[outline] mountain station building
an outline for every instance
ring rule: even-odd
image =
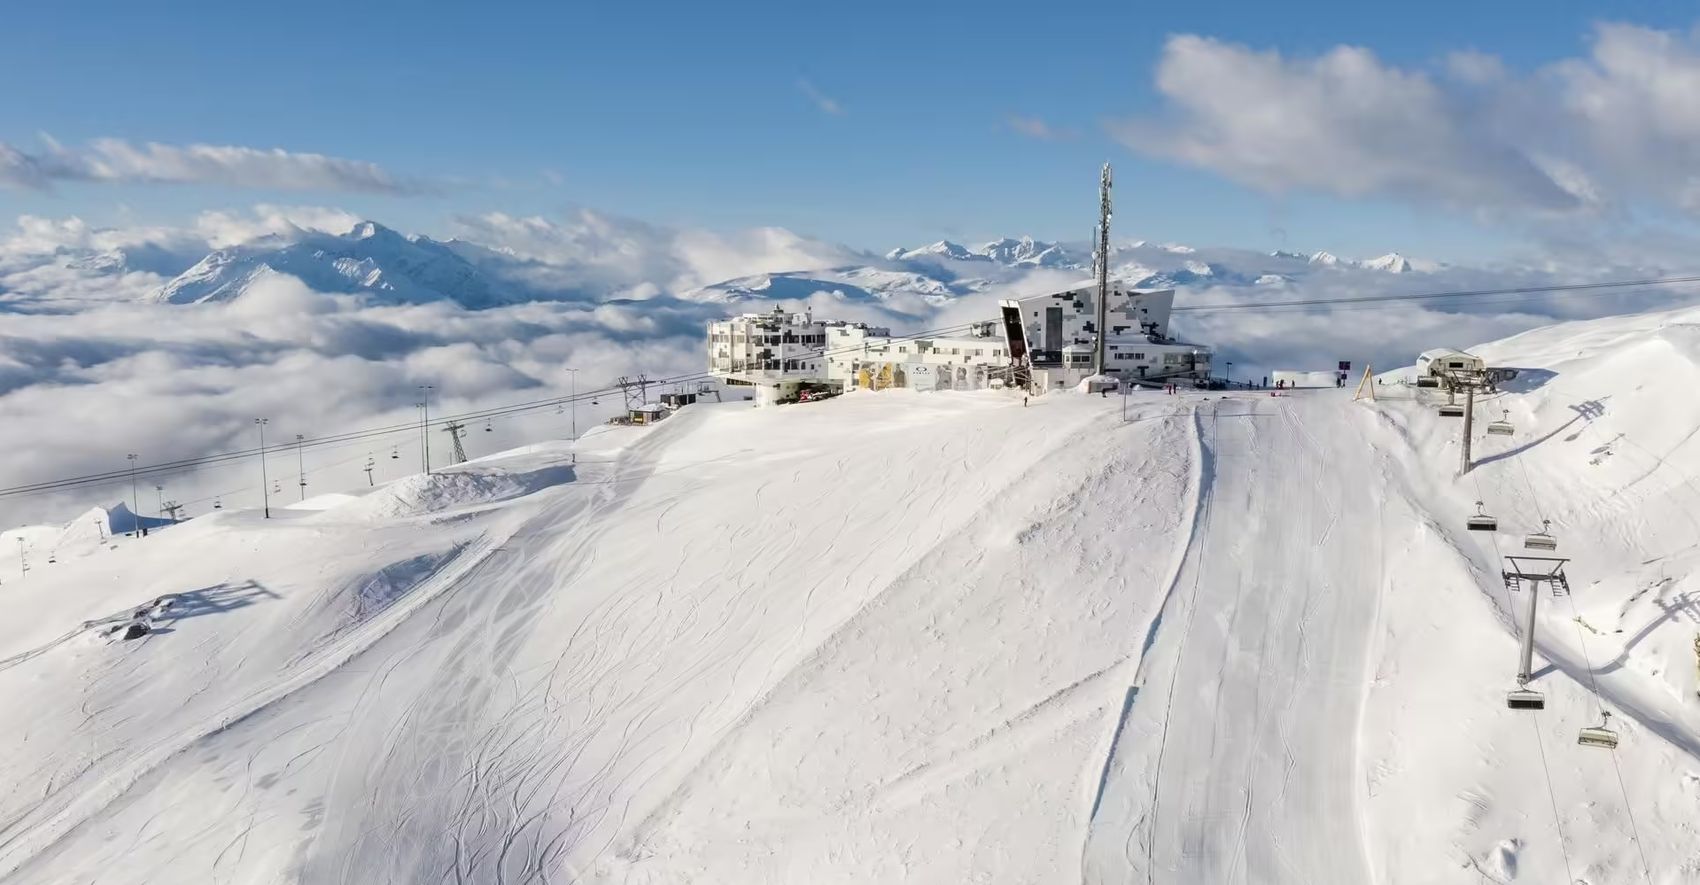
[[[893,337],[889,329],[861,323],[815,319],[809,312],[788,313],[780,308],[709,323],[709,370],[727,384],[756,388],[759,402],[790,401],[806,390],[841,391],[900,387],[929,390],[973,390],[1029,381],[1035,391],[1073,387],[1091,375],[1096,335],[1097,284],[1089,283],[1054,294],[1000,302],[1001,320],[974,324],[962,335],[921,338]],[[1105,374],[1131,384],[1206,384],[1211,370],[1210,348],[1176,341],[1168,333],[1174,290],[1138,290],[1120,281],[1111,281],[1106,313]]]

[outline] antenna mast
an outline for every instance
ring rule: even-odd
[[[1095,347],[1093,365],[1093,375],[1105,374],[1105,332],[1107,324],[1108,272],[1110,235],[1109,231],[1112,214],[1111,190],[1112,186],[1112,169],[1107,161],[1101,169],[1100,196],[1100,218],[1097,229],[1097,241],[1094,258],[1097,280],[1097,290],[1095,324]]]

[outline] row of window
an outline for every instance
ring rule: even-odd
[[[746,335],[741,332],[736,333],[710,333],[710,343],[729,343],[763,345],[797,344],[806,345],[825,345],[825,334],[802,334],[786,333],[782,335]]]

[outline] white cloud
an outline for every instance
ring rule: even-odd
[[[844,247],[806,238],[781,228],[758,228],[726,233],[701,230],[674,230],[591,210],[581,210],[562,222],[538,216],[522,217],[496,213],[456,218],[457,231],[465,238],[538,263],[531,269],[533,285],[550,285],[562,289],[592,289],[637,298],[684,291],[723,280],[765,273],[817,269],[867,261],[867,256]]]
[[[259,204],[245,212],[225,210],[206,211],[197,216],[193,228],[211,247],[222,248],[268,236],[293,236],[307,229],[339,234],[345,233],[362,220],[359,216],[338,208],[307,206],[280,206],[268,204]]]
[[[1290,57],[1197,36],[1175,36],[1164,46],[1155,84],[1169,106],[1161,116],[1112,124],[1111,132],[1136,151],[1195,165],[1271,193],[1305,190],[1347,197],[1382,197],[1493,212],[1519,211],[1545,218],[1646,200],[1686,208],[1684,197],[1700,185],[1700,37],[1616,23],[1597,26],[1589,52],[1519,77],[1495,56],[1471,50],[1452,53],[1440,61],[1445,77],[1385,64],[1369,50],[1341,45],[1314,57]]]
[[[229,304],[166,306],[128,302],[89,302],[53,313],[0,313],[0,412],[0,444],[20,449],[0,470],[0,486],[109,470],[131,450],[147,463],[252,446],[252,416],[266,415],[281,438],[407,422],[418,383],[435,385],[442,414],[565,393],[564,364],[582,366],[581,389],[599,387],[621,374],[673,375],[701,371],[701,325],[716,308],[675,302],[635,304],[534,303],[482,311],[466,311],[446,302],[401,306],[363,306],[351,297],[315,293],[290,276],[274,275]],[[169,497],[196,501],[191,512],[206,513],[212,494],[225,492],[225,504],[258,504],[258,479],[246,464],[165,477]],[[64,520],[87,505],[127,498],[127,483],[42,498],[0,499],[0,511],[9,520]],[[383,441],[306,456],[309,471],[343,457],[355,460],[314,478],[315,490],[364,483],[365,452],[414,444],[417,435],[401,434]],[[467,440],[475,455],[565,432],[551,410],[524,420],[497,420],[494,433]],[[582,412],[587,425],[610,413]]]
[[[1054,127],[1041,118],[1029,116],[1011,115],[1006,118],[1006,124],[1011,130],[1035,139],[1046,141],[1071,140],[1079,135],[1073,129]]]
[[[1574,209],[1580,201],[1541,170],[1528,153],[1502,136],[1424,74],[1385,66],[1367,49],[1340,46],[1316,58],[1294,59],[1197,36],[1176,36],[1167,42],[1157,72],[1157,88],[1171,104],[1172,115],[1161,121],[1130,121],[1114,125],[1113,134],[1132,148],[1214,170],[1249,185],[1274,192],[1305,189],[1352,197],[1383,195],[1469,207],[1489,205],[1546,210]]]
[[[841,116],[847,113],[839,101],[823,93],[809,80],[800,78],[796,83],[797,88],[822,112],[834,116]]]
[[[464,230],[549,281],[594,281],[609,296],[650,296],[646,301],[551,301],[473,311],[445,302],[383,306],[314,291],[289,275],[271,274],[230,303],[172,306],[128,301],[159,277],[144,273],[94,274],[66,266],[57,255],[0,257],[1,301],[32,292],[35,304],[0,306],[0,446],[14,455],[0,464],[0,486],[124,467],[123,452],[137,451],[150,463],[252,446],[252,417],[265,414],[276,434],[313,436],[409,421],[418,384],[433,384],[442,396],[435,406],[444,415],[566,392],[565,365],[582,367],[581,390],[600,386],[620,374],[674,375],[701,371],[703,322],[731,310],[761,309],[764,304],[699,304],[665,297],[689,286],[730,276],[871,261],[867,257],[770,227],[729,234],[669,229],[586,211],[563,221],[493,214],[460,220]],[[1581,297],[1511,304],[1449,305],[1437,302],[1327,314],[1304,310],[1178,315],[1177,327],[1186,337],[1213,345],[1241,376],[1274,368],[1328,368],[1336,359],[1371,360],[1386,368],[1437,342],[1468,345],[1556,319],[1598,315],[1648,303]],[[998,297],[1041,294],[1077,282],[1077,271],[1043,271],[944,305],[909,296],[859,302],[817,291],[800,300],[824,316],[871,321],[909,332],[993,317]],[[1325,297],[1541,283],[1555,278],[1552,270],[1492,272],[1452,268],[1433,274],[1396,275],[1341,269],[1294,281],[1285,297]],[[168,494],[204,513],[216,492],[231,506],[259,503],[252,463],[165,477]],[[368,451],[384,462],[391,443],[407,448],[417,438],[403,433],[392,439],[307,455],[314,492],[361,484]],[[38,248],[71,242],[82,248],[160,238],[159,232],[99,231],[76,220],[29,219],[16,234]],[[128,490],[121,484],[45,498],[0,499],[0,521],[63,519],[91,504],[114,502]],[[236,223],[202,222],[193,236],[340,220],[335,210],[259,207]],[[548,411],[467,440],[475,455],[564,432],[564,420]],[[1254,278],[1272,258],[1264,254],[1202,249],[1172,260],[1220,263]],[[1249,283],[1184,291],[1182,303],[1267,301],[1268,293]],[[1601,265],[1594,278],[1656,275]],[[395,463],[413,469],[416,452]]]
[[[282,190],[315,190],[402,194],[424,189],[420,183],[400,180],[376,164],[320,154],[227,145],[194,144],[178,146],[150,142],[139,144],[116,138],[95,139],[80,149],[69,149],[46,137],[44,150],[32,154],[0,142],[0,187],[46,189],[60,181],[126,183],[207,184],[233,187]]]

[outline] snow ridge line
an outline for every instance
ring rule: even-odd
[[[1167,609],[1174,602],[1187,559],[1208,525],[1204,499],[1208,495],[1211,467],[1206,463],[1202,439],[1203,429],[1199,408],[1195,405],[1192,409],[1193,431],[1190,437],[1191,470],[1188,494],[1192,515],[1186,543],[1179,545],[1169,571],[1162,599],[1146,629],[1135,666],[1132,680],[1126,689],[1117,719],[1105,752],[1096,790],[1093,795],[1081,851],[1083,882],[1085,877],[1087,851],[1092,838],[1092,824],[1100,810],[1115,757],[1115,752],[1143,683],[1148,653],[1155,643]]]

